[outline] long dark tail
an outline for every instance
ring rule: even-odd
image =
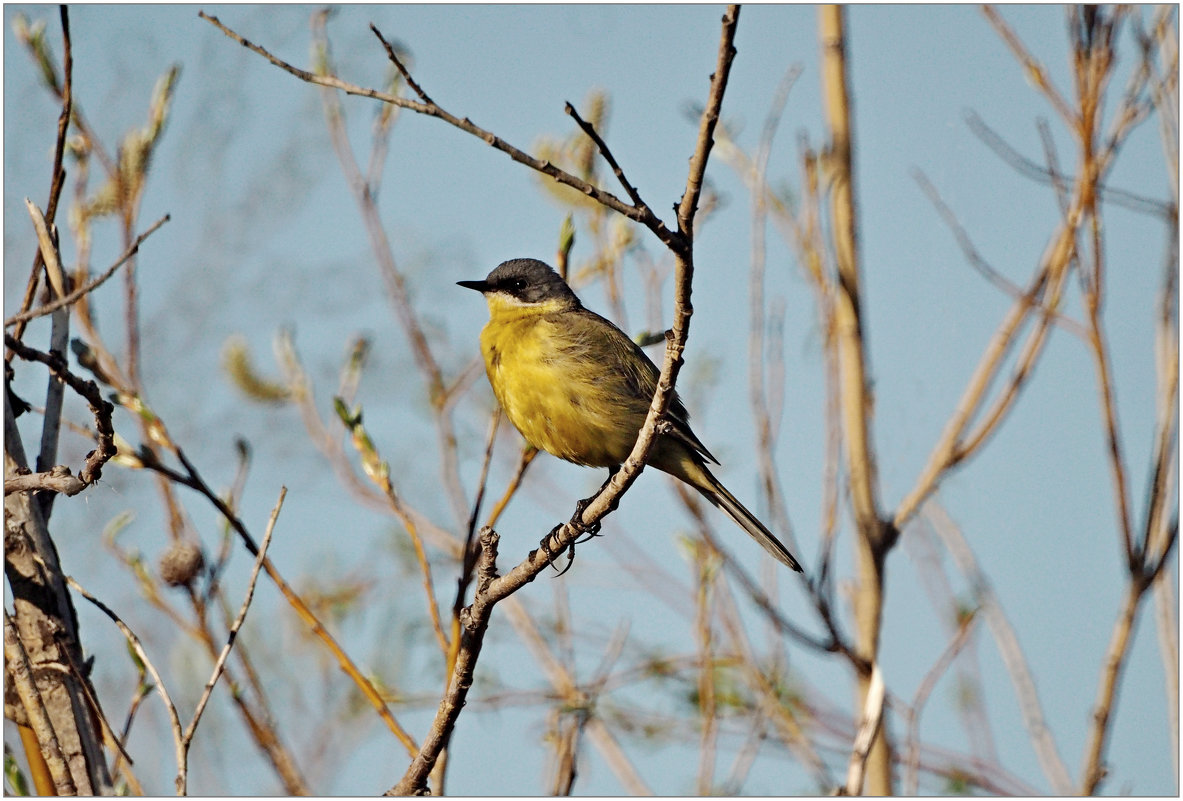
[[[797,572],[803,572],[802,567],[784,545],[748,510],[720,483],[716,480],[714,490],[699,489],[705,497],[725,512],[770,554],[779,561]]]
[[[704,465],[696,461],[686,459],[673,470],[667,470],[698,489],[705,498],[729,516],[779,562],[798,572],[803,572],[803,569],[784,544],[777,539],[763,524],[760,520],[738,501]]]

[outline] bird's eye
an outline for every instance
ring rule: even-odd
[[[526,286],[526,282],[522,279],[514,279],[510,284],[509,288],[512,292],[517,293],[522,291]]]

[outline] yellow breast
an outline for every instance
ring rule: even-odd
[[[544,308],[519,308],[512,310],[492,310],[491,318],[481,334],[481,346],[490,383],[506,415],[529,443],[560,458],[582,465],[610,467],[620,464],[628,455],[644,415],[637,418],[630,404],[622,404],[611,390],[612,380],[604,381],[604,370],[611,371],[611,364],[595,359],[583,343],[572,343],[572,333],[563,323],[564,315]]]

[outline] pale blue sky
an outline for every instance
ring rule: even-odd
[[[357,573],[386,581],[390,521],[353,504],[311,450],[293,410],[270,411],[243,402],[220,372],[221,345],[230,334],[244,332],[266,366],[274,331],[292,325],[327,416],[341,354],[353,332],[371,332],[376,346],[360,392],[369,429],[398,474],[436,445],[419,382],[401,377],[413,368],[326,134],[317,91],[248,53],[197,16],[199,7],[298,66],[309,64],[309,6],[72,6],[76,98],[109,147],[144,111],[155,79],[175,62],[183,70],[143,205],[144,226],[167,211],[173,219],[144,246],[140,259],[146,379],[150,401],[214,486],[233,477],[235,434],[250,438],[256,454],[243,514],[259,531],[281,483],[291,490],[271,555],[290,577]],[[976,6],[858,6],[848,12],[860,220],[878,453],[885,506],[893,507],[912,486],[1009,300],[972,269],[910,172],[923,169],[994,268],[1023,284],[1060,216],[1053,192],[1015,173],[973,135],[964,120],[971,110],[1032,160],[1043,158],[1035,119],[1048,117],[1066,170],[1075,166],[1070,140]],[[378,85],[388,66],[368,22],[412,50],[414,75],[437,102],[523,148],[573,129],[562,107],[602,88],[613,100],[606,138],[635,186],[667,221],[682,190],[695,132],[683,109],[703,100],[718,41],[720,6],[418,6],[344,6],[329,25],[340,75],[359,84]],[[1030,661],[1050,726],[1072,776],[1079,772],[1086,725],[1122,587],[1121,558],[1091,359],[1082,342],[1056,329],[1032,381],[996,439],[942,485],[941,499],[990,576]],[[521,165],[440,121],[407,114],[396,125],[380,201],[384,222],[446,370],[454,371],[473,358],[485,308],[455,284],[519,255],[551,259],[563,214]],[[754,435],[746,385],[749,233],[747,192],[731,171],[716,160],[707,174],[727,202],[696,242],[695,313],[682,383],[699,435],[724,464],[720,475],[740,498],[756,497],[756,467],[743,457]],[[1153,313],[1162,276],[1163,225],[1151,217],[1108,206],[1109,295],[1105,309],[1136,521],[1145,504],[1154,403]],[[822,144],[815,10],[812,6],[749,6],[741,14],[723,117],[752,149],[778,82],[790,64],[804,68],[788,99],[771,170],[796,185],[797,135]],[[786,409],[778,461],[804,562],[817,561],[824,448],[822,365],[812,290],[791,254],[770,230],[767,294],[785,302]],[[60,54],[56,7],[4,6],[4,214],[5,316],[18,304],[33,246],[22,198],[44,202],[57,108],[40,87],[10,25],[17,12],[45,20]],[[109,468],[103,485],[54,509],[66,569],[135,620],[135,596],[97,543],[99,528],[124,508],[140,510],[125,538],[153,556],[164,534],[148,478]],[[1106,792],[1175,794],[1153,608],[1146,606],[1120,696]],[[455,740],[452,794],[535,794],[544,788],[538,709],[492,713],[466,712]],[[626,621],[635,641],[686,648],[693,635],[685,619],[653,609],[599,543],[587,546],[567,577],[577,621],[605,637]],[[905,547],[889,560],[883,665],[889,689],[907,701],[947,643]],[[604,478],[545,457],[501,523],[506,566]],[[646,474],[604,529],[609,538],[629,532],[681,579],[688,573],[669,531],[674,500],[663,477]],[[988,708],[1003,765],[1036,789],[1047,792],[992,639],[978,639]],[[343,761],[324,767],[319,792],[367,795],[384,790],[401,774],[401,750],[365,717]],[[1065,16],[1059,6],[1003,6],[1001,12],[1069,94]],[[1157,125],[1151,120],[1133,135],[1112,175],[1112,184],[1163,201],[1168,192]],[[691,742],[629,749],[640,772],[659,793],[691,793],[697,751]],[[88,647],[98,650],[97,681],[117,709],[134,678],[106,622],[81,608]],[[503,621],[496,620],[480,669],[517,688],[542,686]],[[483,383],[456,414],[467,491],[475,485],[491,395]],[[195,768],[193,792],[272,793],[276,786],[247,745],[251,767],[237,776],[226,763]],[[810,780],[795,761],[765,750],[745,793],[808,792]],[[365,619],[340,632],[359,661],[380,664],[404,622]],[[959,750],[966,748],[947,679],[925,710],[924,740]],[[790,658],[838,704],[848,703],[849,669],[789,645]],[[296,629],[262,622],[287,615],[270,587],[260,592],[258,618],[274,646]],[[589,795],[622,792],[609,770],[593,756],[576,789]],[[430,497],[435,465],[407,489],[442,526],[452,524],[445,502]],[[374,103],[346,100],[355,149],[365,154]],[[791,579],[781,583],[784,613],[816,630],[814,615]],[[167,748],[137,766],[143,780],[168,790],[172,758]],[[422,615],[415,590],[380,588],[381,608]],[[762,555],[720,517],[719,534],[753,570]],[[98,301],[106,332],[119,330],[115,284]],[[493,470],[493,487],[503,486],[516,449],[506,437]],[[150,754],[160,719],[143,718],[132,744]],[[108,233],[95,238],[95,266],[112,262],[120,245]],[[189,512],[212,543],[215,517],[195,498]],[[549,578],[523,591],[543,609],[552,597]],[[430,717],[426,706],[401,715],[419,736]],[[580,292],[588,307],[608,312],[600,286]],[[421,687],[434,662],[399,667]],[[840,576],[849,576],[849,531],[842,531]],[[195,679],[179,662],[169,666],[176,686]],[[708,363],[716,370],[711,386],[692,386]],[[641,328],[645,307],[633,302],[628,323]],[[1066,311],[1079,316],[1079,292],[1072,287]],[[235,732],[235,722],[223,717],[210,731]],[[294,742],[307,749],[316,735],[300,732]],[[21,386],[36,398],[41,374]]]

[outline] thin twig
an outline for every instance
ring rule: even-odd
[[[60,97],[62,107],[59,115],[52,168],[51,186],[45,216],[47,223],[52,224],[56,217],[56,212],[65,181],[65,171],[62,167],[68,130],[73,110],[73,95],[72,86],[73,64],[72,42],[69,25],[67,4],[58,6],[63,38],[63,78]],[[28,310],[32,304],[39,281],[41,268],[44,263],[39,246],[21,305],[21,311]],[[22,321],[13,333],[18,340],[22,338],[26,323]]]
[[[155,689],[167,711],[174,743],[174,751],[178,765],[182,765],[185,758],[184,749],[182,745],[182,727],[176,707],[171,698],[159,673],[145,651],[140,640],[119,616],[102,602],[88,592],[73,577],[65,576],[69,586],[89,601],[112,620],[127,640],[129,645],[152,677],[155,684]]]
[[[1014,344],[1019,329],[1035,306],[1035,301],[1045,292],[1057,299],[1062,289],[1069,263],[1075,251],[1075,232],[1082,215],[1078,195],[1066,218],[1049,243],[1025,294],[1014,302],[1004,317],[984,350],[974,371],[967,383],[957,406],[945,427],[914,487],[900,502],[894,514],[894,523],[897,529],[902,528],[935,489],[946,471],[971,453],[965,445],[965,432],[984,399],[989,386],[1001,368],[1003,360]],[[989,425],[983,424],[973,439],[980,443],[990,431],[994,431],[1018,392],[1007,392],[988,419]],[[1046,339],[1041,332],[1037,338],[1033,333],[1031,359],[1040,352]],[[1040,325],[1046,330],[1046,316]]]
[[[266,59],[275,66],[306,82],[389,103],[418,113],[436,117],[484,141],[517,161],[583,193],[615,211],[644,224],[668,244],[677,236],[647,209],[641,209],[626,203],[613,195],[545,161],[533,157],[465,118],[458,118],[433,102],[418,102],[388,93],[361,87],[332,76],[318,75],[296,67],[276,57],[265,49],[246,39],[223,24],[216,18],[199,11],[199,16],[214,25],[230,38]],[[388,51],[410,86],[424,96],[390,47]],[[375,28],[375,33],[386,47],[388,43]]]
[[[1072,127],[1076,122],[1076,115],[1060,93],[1051,82],[1044,67],[1036,60],[1010,27],[992,6],[986,5],[982,9],[986,17],[1013,52],[1016,58],[1025,69],[1028,77],[1047,99],[1066,125]]]
[[[399,72],[407,84],[424,103],[430,105],[434,102],[414,79],[402,61],[397,55],[393,47],[384,37],[374,24],[370,23],[370,29],[383,45],[389,59]]]
[[[1074,790],[1067,768],[1060,756],[1054,736],[1047,724],[1034,679],[1019,641],[986,576],[981,572],[973,553],[961,532],[939,503],[930,500],[924,504],[924,513],[972,589],[974,600],[994,638],[1011,681],[1024,723],[1041,767],[1054,792],[1059,795],[1071,795]]]
[[[907,712],[908,730],[904,748],[905,754],[903,758],[905,773],[902,794],[915,797],[919,794],[918,785],[919,747],[919,729],[921,713],[937,683],[970,640],[970,635],[974,629],[975,615],[969,614],[962,618],[952,639],[929,670],[925,674],[916,691]]]
[[[478,480],[476,496],[473,502],[463,548],[461,575],[457,582],[457,589],[452,609],[451,634],[445,649],[445,676],[451,675],[460,646],[460,616],[475,569],[478,554],[475,548],[476,527],[481,505],[487,488],[488,474],[497,433],[502,415],[498,406],[491,415],[481,472]]]
[[[51,302],[15,315],[4,321],[4,329],[52,313],[61,308],[71,305],[103,284],[134,256],[143,242],[165,223],[170,221],[171,216],[167,213],[137,237],[131,247],[124,252],[116,262],[103,273],[70,293]]]
[[[353,680],[392,732],[409,753],[414,754],[417,750],[414,740],[396,720],[379,692],[357,666],[315,614],[287,582],[268,557],[263,559],[263,568],[298,616],[324,644],[337,661],[342,670]],[[258,556],[259,548],[243,523],[220,497],[209,488],[181,449],[177,448],[176,452],[187,472],[181,473],[158,462],[146,463],[145,467],[160,473],[171,481],[187,486],[204,496],[230,524],[252,556]]]
[[[45,353],[25,345],[6,332],[5,345],[24,360],[41,362],[89,403],[91,411],[95,418],[97,447],[88,454],[78,477],[85,484],[89,485],[99,480],[104,464],[118,452],[114,442],[114,432],[111,416],[114,409],[112,404],[104,398],[94,382],[79,378],[68,369],[65,359],[56,353]]]
[[[1058,177],[1062,182],[1075,183],[1076,177],[1066,174],[1054,174],[1050,168],[1042,166],[1021,154],[985,123],[979,115],[971,111],[966,114],[966,124],[977,137],[1019,173],[1040,182],[1055,185]],[[1135,211],[1160,217],[1165,220],[1171,218],[1172,212],[1170,204],[1116,187],[1100,184],[1096,187],[1102,199]]]
[[[263,538],[250,575],[244,600],[235,619],[228,632],[226,642],[218,656],[211,675],[204,688],[191,719],[181,739],[181,760],[178,764],[178,771],[175,781],[178,795],[187,795],[188,753],[198,725],[214,688],[224,669],[226,660],[230,653],[251,604],[258,577],[267,553],[277,519],[286,496],[287,488],[281,487],[280,493],[271,513]]]
[[[625,176],[622,169],[606,144],[593,125],[584,120],[572,104],[567,102],[564,110],[594,143],[602,156],[609,165],[635,206],[640,207],[647,207],[635,187]]]
[[[1111,732],[1110,719],[1116,700],[1116,694],[1122,671],[1127,660],[1140,601],[1147,587],[1146,583],[1138,582],[1128,586],[1112,632],[1103,667],[1096,700],[1092,711],[1079,791],[1084,796],[1096,794],[1107,772],[1104,762],[1105,749]]]
[[[943,200],[936,188],[921,170],[913,169],[912,175],[950,230],[953,234],[967,261],[984,277],[1014,300],[1025,300],[1044,315],[1050,316],[1055,323],[1085,341],[1088,337],[1088,332],[1080,323],[1049,307],[1039,298],[1032,296],[994,268],[978,251],[954,213]]]

